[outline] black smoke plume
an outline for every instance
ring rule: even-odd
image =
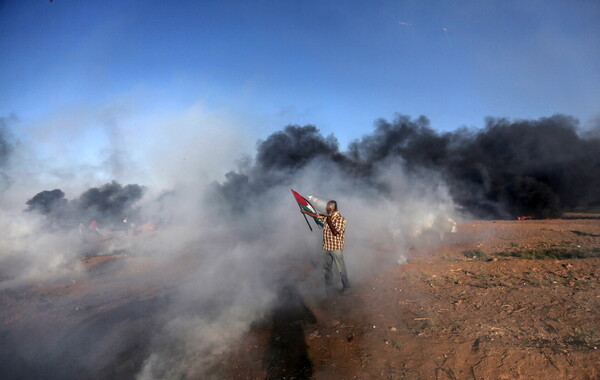
[[[117,220],[127,215],[134,203],[141,199],[144,192],[144,188],[136,184],[130,184],[123,187],[115,181],[98,188],[91,188],[82,194],[77,202],[78,208],[88,213],[99,214],[105,220]]]
[[[136,184],[131,184],[124,186],[114,181],[99,187],[90,188],[77,199],[68,201],[63,191],[59,189],[40,192],[26,202],[28,208],[24,211],[31,212],[36,212],[45,216],[51,226],[56,227],[72,228],[80,223],[88,224],[91,220],[95,220],[104,227],[110,227],[119,226],[124,217],[133,218],[138,214],[138,210],[134,208],[135,203],[141,199],[144,193],[144,188]]]
[[[68,202],[65,198],[65,193],[59,189],[55,189],[50,191],[45,190],[37,194],[31,199],[25,203],[29,206],[25,211],[32,212],[38,212],[44,215],[52,214],[56,210],[62,209],[67,207]]]
[[[255,161],[254,165],[236,172],[232,171],[225,174],[226,180],[223,184],[215,184],[216,194],[221,197],[231,206],[232,210],[243,211],[247,201],[254,195],[263,193],[275,185],[290,183],[295,173],[309,163],[315,160],[331,162],[342,167],[346,166],[347,157],[339,151],[337,139],[332,135],[324,138],[314,125],[301,126],[291,125],[280,131],[274,133],[265,140],[258,143]]]
[[[535,120],[510,120],[502,118],[487,118],[485,128],[478,130],[459,129],[451,132],[439,133],[430,127],[428,119],[422,116],[415,120],[403,115],[397,115],[391,122],[383,119],[376,121],[373,133],[351,143],[347,152],[341,152],[334,136],[323,137],[315,126],[288,126],[258,144],[255,162],[249,167],[228,173],[224,182],[215,186],[219,194],[227,200],[234,210],[243,211],[244,205],[242,201],[252,194],[259,195],[275,185],[293,183],[294,174],[310,163],[317,161],[339,168],[344,175],[360,183],[369,185],[385,194],[387,189],[375,179],[374,174],[382,163],[392,160],[401,160],[410,172],[425,169],[439,173],[449,186],[454,201],[468,213],[476,217],[511,218],[522,215],[543,218],[560,216],[563,210],[600,206],[600,139],[583,137],[577,119],[562,114]]]

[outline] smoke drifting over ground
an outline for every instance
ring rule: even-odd
[[[198,377],[212,376],[221,356],[257,321],[268,317],[272,311],[286,306],[281,289],[305,299],[323,297],[319,251],[321,242],[320,231],[309,231],[288,189],[293,188],[302,194],[337,200],[340,211],[348,220],[345,255],[351,283],[360,284],[360,280],[377,272],[381,265],[405,261],[412,247],[440,238],[451,229],[451,221],[472,215],[489,217],[525,215],[545,217],[558,215],[564,207],[599,206],[600,200],[595,189],[600,179],[600,140],[580,137],[576,119],[559,116],[530,121],[487,120],[485,129],[439,133],[430,128],[428,119],[398,116],[392,121],[378,120],[373,133],[353,142],[347,151],[341,151],[334,136],[323,136],[315,126],[289,126],[258,143],[255,158],[244,161],[220,182],[185,181],[151,199],[144,199],[145,188],[135,184],[122,185],[114,181],[88,190],[75,199],[68,200],[63,189],[32,191],[25,211],[16,217],[3,214],[1,225],[6,233],[0,242],[0,266],[12,269],[0,279],[4,288],[70,275],[82,275],[77,259],[85,250],[77,227],[81,222],[86,230],[93,219],[109,241],[100,253],[125,252],[131,257],[160,259],[165,270],[183,258],[194,257],[201,265],[177,283],[167,302],[163,299],[143,358],[135,369],[140,379]],[[145,223],[158,227],[154,234],[130,234],[121,222],[126,216],[137,225]],[[93,364],[78,363],[84,368],[105,368],[120,352],[96,358]],[[117,337],[108,347],[124,347]],[[211,163],[198,162],[198,172]],[[188,170],[181,175],[194,179],[194,173]],[[119,320],[121,329],[129,322]],[[0,155],[3,147],[0,133]]]
[[[454,215],[453,203],[439,175],[426,170],[410,173],[404,170],[401,160],[391,159],[371,168],[367,174],[363,168],[352,167],[352,162],[339,151],[334,137],[322,137],[314,126],[290,126],[259,143],[255,160],[237,171],[228,173],[224,182],[211,184],[203,194],[203,214],[210,218],[211,225],[195,229],[196,247],[202,247],[204,267],[188,279],[173,303],[172,316],[153,342],[152,352],[140,371],[142,379],[177,378],[185,374],[192,376],[210,376],[219,359],[250,327],[252,323],[269,317],[271,310],[283,307],[297,307],[279,296],[281,289],[290,288],[301,298],[318,298],[323,296],[321,267],[319,254],[321,242],[320,230],[309,232],[288,189],[293,186],[300,191],[337,199],[342,214],[348,219],[346,259],[351,282],[358,286],[364,277],[372,275],[380,266],[404,259],[410,246],[418,241],[424,231]],[[360,175],[348,175],[350,169]]]
[[[482,131],[461,130],[441,135],[430,128],[425,117],[414,120],[399,115],[393,122],[378,121],[375,133],[353,143],[348,152],[341,152],[333,136],[323,137],[314,126],[289,126],[258,143],[255,161],[227,174],[224,182],[215,184],[207,191],[207,198],[236,238],[236,245],[217,258],[211,268],[221,267],[231,275],[206,281],[205,274],[190,282],[190,296],[197,301],[213,298],[213,289],[243,289],[242,293],[218,291],[226,300],[212,317],[175,318],[167,327],[166,338],[188,349],[183,352],[170,349],[174,344],[157,344],[158,348],[143,367],[143,378],[177,377],[184,373],[206,374],[217,357],[264,312],[273,309],[279,301],[273,289],[291,285],[298,288],[304,297],[314,297],[321,280],[318,269],[302,280],[294,269],[294,263],[311,260],[319,267],[314,252],[318,251],[320,238],[304,231],[303,221],[292,218],[294,212],[286,189],[292,186],[302,192],[336,199],[348,221],[346,255],[351,281],[360,282],[361,278],[375,273],[379,265],[404,259],[410,247],[449,231],[449,218],[457,218],[456,204],[462,209],[461,213],[491,217],[525,215],[545,217],[558,215],[563,207],[591,206],[599,202],[592,190],[597,180],[598,141],[580,138],[575,119],[559,116],[532,121],[509,122],[503,119],[490,119]],[[200,326],[211,334],[190,335],[191,326]],[[374,252],[389,252],[382,256]],[[571,186],[575,180],[580,187]]]
[[[367,186],[358,186],[355,178],[349,178],[333,163],[317,158],[292,171],[280,167],[272,171],[261,171],[257,165],[250,168],[251,175],[236,173],[235,177],[242,181],[215,184],[206,190],[205,199],[216,208],[208,212],[212,226],[197,229],[196,238],[203,240],[196,245],[207,250],[202,252],[205,267],[189,278],[175,302],[173,317],[154,343],[156,348],[142,368],[142,378],[178,378],[185,373],[205,377],[219,361],[219,357],[256,321],[269,316],[270,311],[288,302],[278,296],[280,289],[291,287],[302,298],[318,298],[323,296],[320,256],[321,237],[319,229],[310,233],[289,191],[290,185],[325,197],[334,193],[342,213],[348,220],[346,258],[351,283],[358,286],[363,278],[372,274],[382,265],[396,262],[407,254],[410,245],[416,243],[421,233],[441,218],[452,215],[453,205],[445,187],[435,175],[425,172],[415,175],[403,172],[401,163],[391,162],[382,166],[372,174],[374,180],[386,186],[390,194],[384,197]],[[259,152],[266,153],[263,148],[272,142],[260,143]],[[314,128],[310,127],[306,131],[316,136]],[[386,254],[376,253],[386,249]]]
[[[21,284],[34,283],[67,275],[78,275],[80,268],[77,258],[86,253],[99,251],[89,241],[89,236],[94,236],[93,241],[111,240],[110,231],[127,230],[128,226],[123,223],[123,218],[130,216],[134,221],[139,211],[132,206],[142,197],[143,189],[137,185],[120,186],[116,181],[97,188],[90,188],[77,199],[69,201],[62,190],[42,191],[26,202],[28,207],[21,215],[3,213],[0,222],[3,234],[0,244],[0,288]],[[96,225],[93,229],[89,227],[94,220]],[[117,248],[112,244],[108,249]]]

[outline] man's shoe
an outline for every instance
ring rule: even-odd
[[[349,287],[344,287],[341,291],[342,295],[347,295],[351,294],[351,288]]]

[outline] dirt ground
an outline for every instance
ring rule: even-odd
[[[564,219],[509,221],[474,221],[458,226],[458,233],[446,235],[440,244],[423,251],[412,251],[407,264],[390,263],[369,280],[354,285],[349,295],[333,294],[317,299],[304,299],[294,287],[283,288],[279,296],[289,301],[262,321],[257,321],[236,346],[222,355],[214,377],[243,379],[600,379],[600,258],[528,260],[504,256],[497,253],[558,248],[577,249],[600,248],[600,214],[568,214]],[[160,262],[123,255],[85,258],[82,262],[91,276],[43,286],[0,291],[0,372],[3,378],[134,378],[147,354],[147,347],[157,319],[147,317],[160,311],[180,278],[197,264],[184,258],[179,266],[162,267]],[[120,353],[100,367],[82,366],[77,358],[103,355],[102,343],[106,335],[128,333],[122,347],[109,348]],[[111,265],[120,261],[132,263],[120,271],[111,270]]]
[[[441,245],[426,252],[413,252],[414,259],[403,265],[390,265],[369,281],[353,288],[351,295],[335,295],[315,304],[299,304],[295,310],[276,313],[271,323],[257,327],[249,333],[239,351],[230,357],[228,363],[233,370],[227,374],[233,378],[297,379],[302,378],[327,379],[600,379],[600,258],[558,260],[528,260],[493,256],[496,252],[558,247],[587,248],[600,247],[600,219],[595,216],[570,215],[574,219],[507,221],[478,221],[459,226],[458,232],[445,237]],[[485,253],[485,259],[466,258],[464,253],[474,250]]]

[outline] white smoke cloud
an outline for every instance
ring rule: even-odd
[[[314,232],[309,231],[287,186],[281,185],[273,188],[260,197],[245,199],[251,205],[247,212],[233,221],[214,217],[199,210],[200,219],[211,219],[213,227],[194,225],[188,233],[182,232],[179,236],[195,236],[198,254],[203,256],[203,263],[180,290],[169,319],[154,340],[152,353],[145,362],[137,378],[144,379],[195,377],[205,377],[214,374],[222,354],[228,351],[248,331],[253,323],[269,315],[275,306],[286,300],[277,299],[278,288],[293,285],[305,299],[320,299],[324,291],[320,256],[321,232],[313,224]],[[383,196],[372,188],[359,186],[333,166],[314,161],[294,177],[294,188],[299,191],[336,199],[347,221],[345,257],[351,284],[356,286],[383,267],[409,256],[409,247],[419,243],[424,231],[436,228],[435,220],[456,216],[454,207],[444,183],[435,174],[424,172],[406,173],[401,162],[391,162],[380,170],[378,178],[389,187],[389,196]]]
[[[82,271],[81,263],[77,259],[80,254],[78,236],[74,233],[59,234],[47,232],[42,228],[43,221],[40,216],[33,214],[11,214],[1,213],[0,218],[0,229],[2,233],[0,239],[0,289],[8,288],[62,278],[69,276],[78,276]]]
[[[407,172],[400,161],[391,161],[379,166],[373,182],[388,189],[384,192],[348,176],[330,162],[314,161],[290,176],[273,174],[284,181],[258,194],[248,194],[241,202],[247,205],[245,213],[226,213],[212,183],[247,152],[249,137],[241,133],[236,118],[207,110],[198,103],[176,118],[163,118],[148,126],[148,136],[128,157],[133,164],[119,166],[124,178],[132,178],[149,189],[139,204],[141,211],[140,223],[156,224],[157,232],[133,237],[123,232],[114,235],[102,252],[126,252],[128,256],[160,259],[165,268],[175,265],[182,257],[191,256],[198,262],[198,269],[181,279],[168,309],[161,314],[148,354],[137,375],[139,379],[164,379],[217,376],[220,356],[231,348],[256,322],[269,317],[273,310],[282,304],[280,289],[291,285],[303,299],[317,300],[324,296],[320,252],[322,239],[320,230],[309,231],[290,192],[290,186],[304,195],[312,194],[325,199],[336,199],[347,221],[345,257],[351,284],[357,286],[384,266],[410,256],[410,247],[420,243],[425,231],[435,228],[436,220],[455,216],[454,205],[443,182],[434,174],[427,172]],[[11,287],[82,275],[79,259],[85,247],[76,231],[49,231],[42,218],[34,213],[16,214],[2,213],[0,226],[6,233],[0,241],[0,262],[10,264],[1,287]],[[110,123],[126,147],[136,133],[114,120]],[[20,187],[20,192],[29,198],[40,190]],[[114,158],[114,150],[107,149],[105,158]],[[72,189],[81,187],[75,174]],[[239,170],[252,170],[252,165],[247,165]],[[80,194],[71,190],[71,199]]]

